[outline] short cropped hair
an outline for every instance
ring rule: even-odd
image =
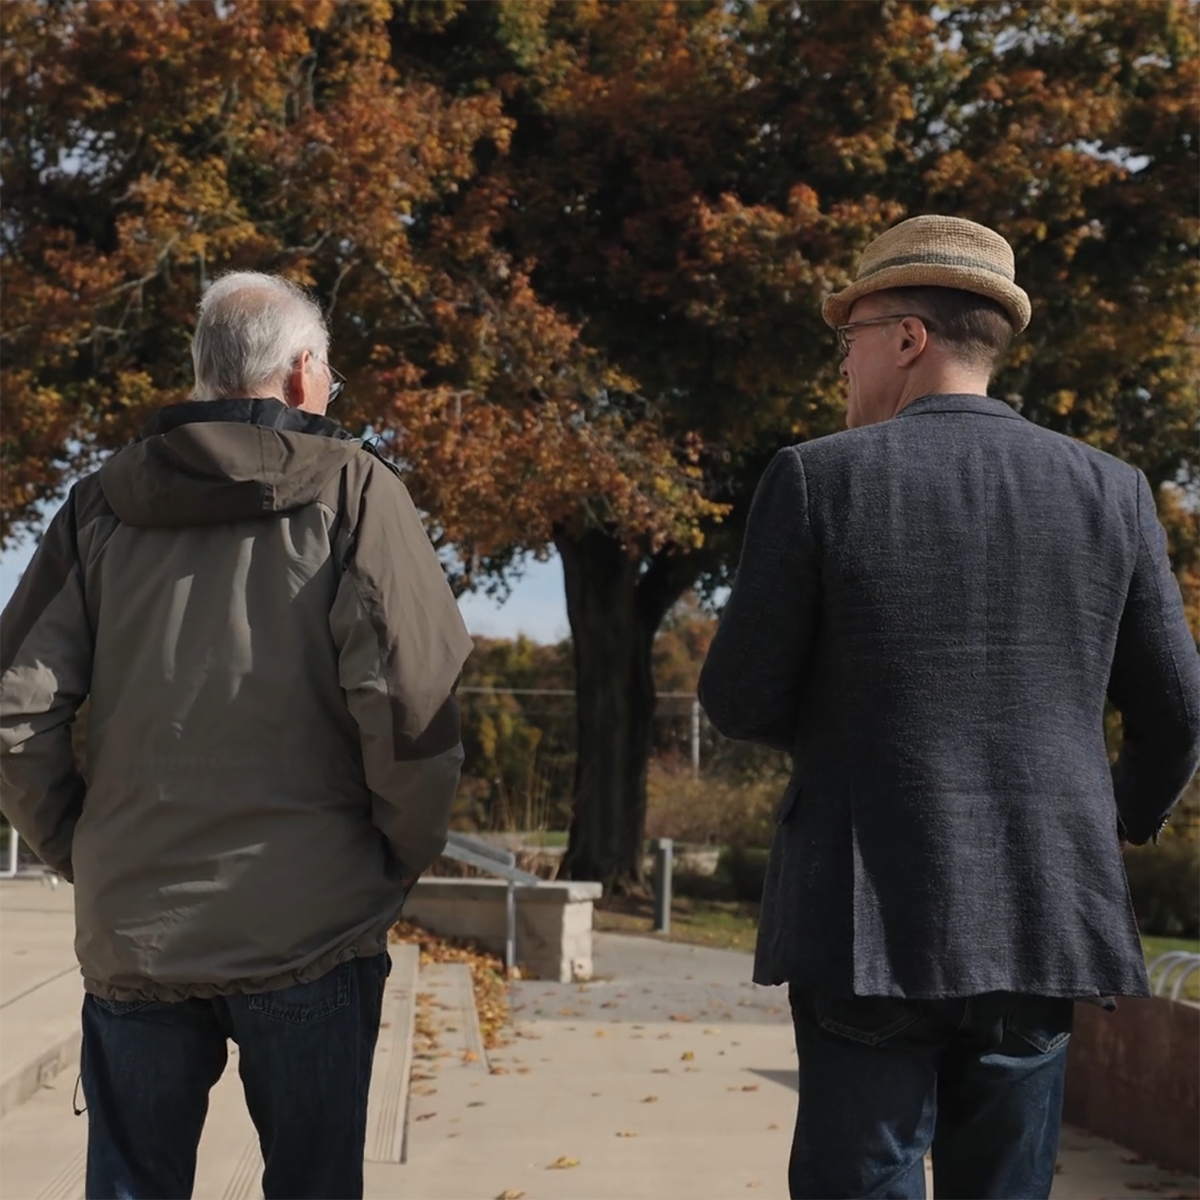
[[[948,348],[955,358],[986,369],[991,374],[1012,341],[1014,330],[1011,320],[1003,306],[987,297],[964,290],[939,287],[904,287],[887,290],[887,294],[896,298],[904,309],[928,317],[932,330]]]
[[[193,399],[264,398],[256,395],[274,385],[305,349],[322,360],[328,356],[328,331],[320,308],[301,288],[283,277],[255,272],[234,272],[218,278],[205,292],[199,304],[199,315],[192,344],[192,354],[195,376]]]

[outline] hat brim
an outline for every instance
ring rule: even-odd
[[[1031,314],[1030,300],[1025,291],[1012,282],[985,270],[940,264],[909,263],[885,268],[826,298],[823,305],[822,314],[827,324],[834,327],[848,323],[850,312],[855,302],[866,295],[887,289],[909,287],[937,287],[957,289],[983,295],[999,303],[1007,312],[1014,326],[1014,333],[1020,333],[1028,326]]]

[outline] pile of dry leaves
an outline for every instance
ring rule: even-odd
[[[494,1049],[505,1044],[505,1032],[509,1024],[509,1006],[504,964],[501,958],[467,939],[444,937],[424,929],[412,921],[401,919],[392,927],[390,940],[419,945],[421,965],[440,963],[465,963],[470,968],[481,1034],[485,1048]]]

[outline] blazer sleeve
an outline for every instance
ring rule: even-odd
[[[1166,535],[1157,517],[1152,493],[1144,474],[1137,472],[1137,556],[1119,627],[1108,691],[1109,697],[1123,717],[1123,744],[1112,773],[1118,813],[1130,841],[1140,845],[1158,834],[1200,761],[1200,659],[1185,617],[1179,586],[1170,567]]]
[[[810,523],[806,476],[800,450],[794,447],[778,452],[759,484],[750,511],[741,555],[733,587],[700,677],[699,698],[714,726],[727,737],[755,742],[787,752],[794,748],[799,702],[819,609],[819,549]]]
[[[74,489],[50,524],[0,620],[0,811],[42,861],[71,881],[74,830],[82,811],[86,788],[72,751],[72,729],[75,715],[90,690],[93,649],[92,630],[84,592],[83,571],[78,553]]]
[[[463,762],[458,703],[453,695],[463,665],[473,646],[437,557],[404,485],[381,467],[370,472],[361,494],[353,538],[330,617],[330,628],[338,650],[340,680],[351,715],[358,726],[366,782],[372,794],[372,819],[388,842],[404,882],[410,885],[445,848],[451,806]]]

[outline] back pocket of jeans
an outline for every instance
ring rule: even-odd
[[[813,999],[813,1010],[816,1023],[825,1032],[870,1046],[880,1045],[901,1033],[917,1022],[923,1014],[920,1002],[896,997],[831,997],[817,994]]]
[[[97,1006],[110,1015],[119,1017],[133,1014],[146,1008],[156,1002],[149,1000],[125,1001],[107,999],[93,994],[89,997]]]
[[[247,1007],[249,1011],[276,1020],[297,1025],[310,1024],[350,1005],[351,975],[355,960],[349,960],[311,982],[299,984],[269,992],[247,995]]]
[[[1068,1041],[1072,1030],[1074,1002],[1068,999],[1027,995],[1015,995],[1012,1000],[1006,1020],[1006,1032],[1011,1033],[1040,1053],[1051,1053]]]

